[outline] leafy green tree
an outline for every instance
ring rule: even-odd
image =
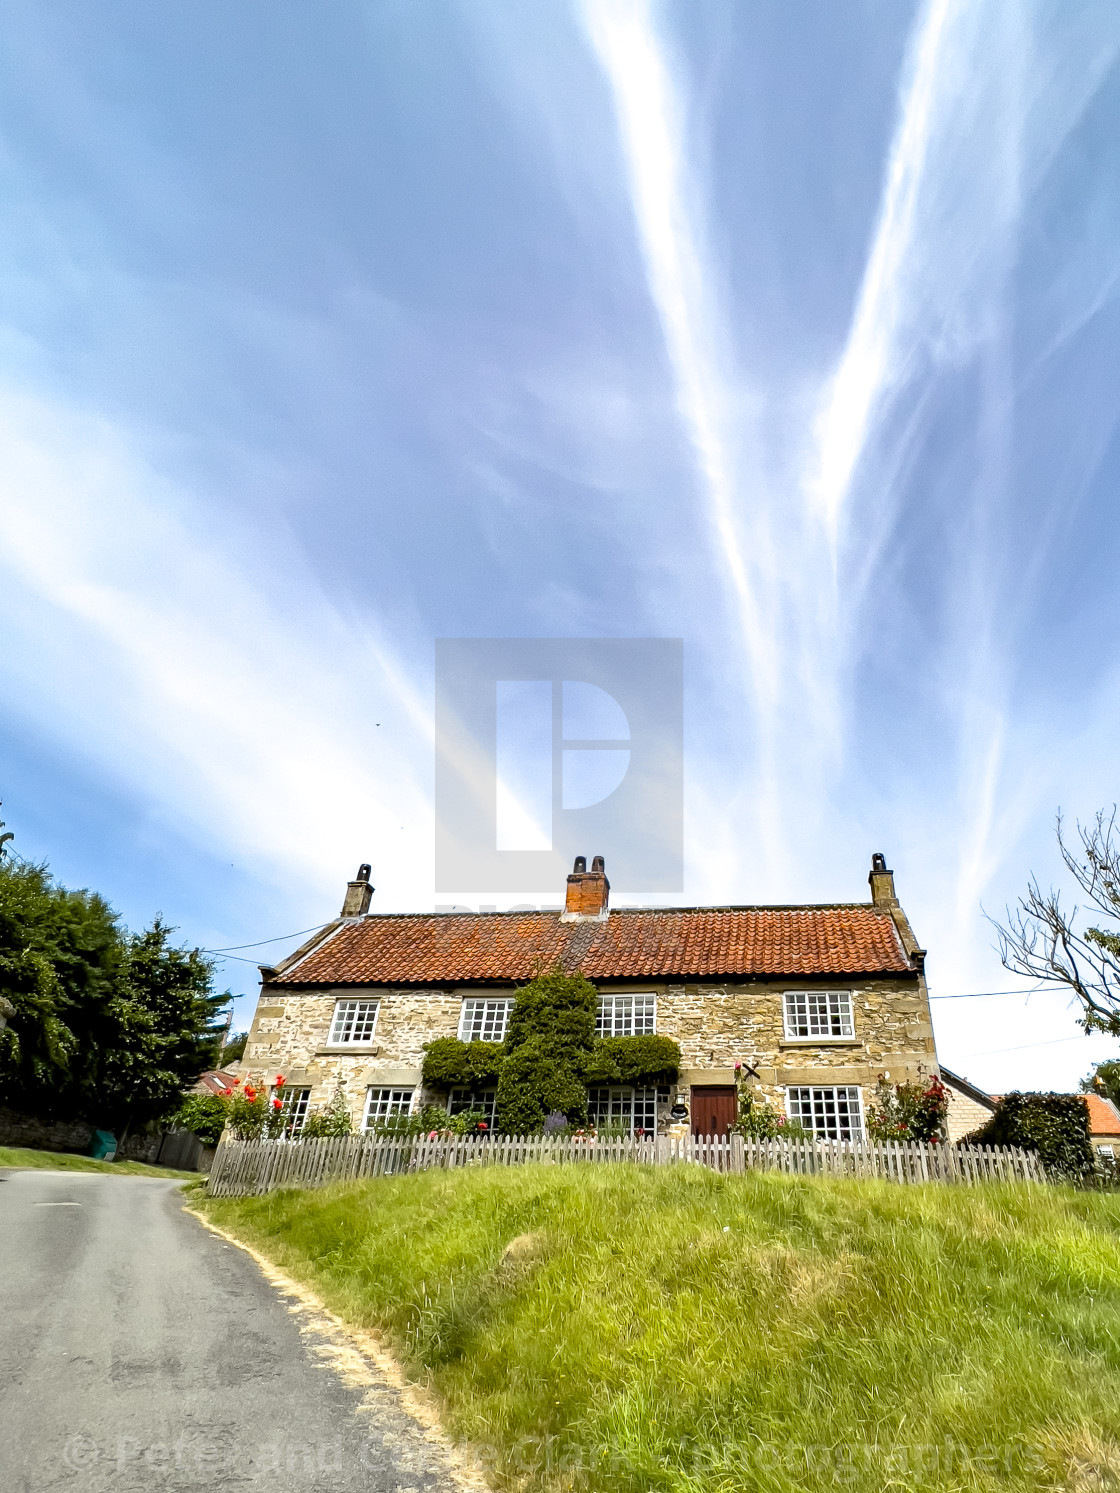
[[[121,931],[115,915],[102,897],[86,891],[72,891],[56,886],[46,868],[7,855],[0,862],[0,991],[15,1009],[0,1035],[0,1103],[47,1118],[79,1116],[93,1087],[94,1058],[115,997],[121,962]]]
[[[176,1108],[186,1085],[215,1062],[223,1027],[218,1015],[230,999],[228,993],[213,992],[213,963],[198,951],[176,947],[171,941],[171,931],[158,916],[150,928],[126,939],[118,984],[118,995],[111,1012],[115,1028],[100,1055],[96,1104],[103,1118],[127,1130],[164,1117]]]
[[[169,929],[159,920],[143,934],[128,935],[104,898],[90,891],[73,891],[57,885],[46,868],[7,854],[0,858],[0,994],[12,1009],[0,1034],[0,1104],[40,1118],[81,1118],[116,1128],[140,1125],[176,1110],[185,1087],[216,1058],[217,1011],[228,997],[213,994],[211,965],[201,954],[173,947]]]
[[[587,1119],[586,1077],[594,1045],[598,997],[595,988],[579,973],[567,974],[559,966],[538,975],[516,993],[505,1039],[506,1058],[501,1067],[496,1099],[496,1121],[506,1134],[530,1134],[540,1131],[548,1114],[561,1113],[570,1123],[581,1124]]]
[[[1080,1083],[1081,1092],[1099,1094],[1120,1106],[1120,1059],[1109,1059],[1097,1064],[1092,1074]]]

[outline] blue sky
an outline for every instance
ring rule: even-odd
[[[432,662],[435,637],[683,637],[686,650],[686,889],[684,902],[862,899],[871,851],[885,850],[928,958],[934,996],[1008,989],[982,909],[999,912],[1035,872],[1055,876],[1054,812],[1084,818],[1117,798],[1117,413],[1120,406],[1120,192],[1113,163],[1120,108],[1120,14],[1113,3],[970,0],[656,4],[642,0],[494,3],[87,5],[29,0],[9,6],[0,88],[0,166],[8,212],[0,253],[0,795],[19,850],[108,895],[134,927],[161,910],[191,942],[215,949],[293,933],[331,917],[359,860],[373,863],[377,909],[429,910],[435,902],[432,862]],[[1060,994],[938,1001],[941,1059],[990,1087],[1071,1085],[1110,1044],[1082,1038]],[[253,964],[228,962],[224,974],[251,1007]]]

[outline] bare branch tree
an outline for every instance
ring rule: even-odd
[[[1066,985],[1083,1005],[1083,1027],[1120,1036],[1120,844],[1114,843],[1117,812],[1115,805],[1110,815],[1100,810],[1091,825],[1076,825],[1081,847],[1071,847],[1064,838],[1061,815],[1057,817],[1056,836],[1064,864],[1095,910],[1115,925],[1076,928],[1081,909],[1075,904],[1068,915],[1061,905],[1060,892],[1052,888],[1044,893],[1032,875],[1027,892],[1014,909],[1008,907],[1006,925],[991,920],[998,933],[1001,960],[1008,970],[1041,982]]]

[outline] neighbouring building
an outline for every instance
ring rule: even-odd
[[[588,1091],[591,1118],[659,1132],[723,1133],[737,1115],[736,1083],[747,1082],[819,1135],[848,1140],[864,1133],[865,1106],[881,1073],[897,1084],[938,1072],[924,968],[925,956],[895,895],[893,874],[879,854],[873,856],[868,903],[612,910],[603,860],[576,860],[562,912],[370,915],[369,866],[349,884],[341,916],[276,966],[262,966],[262,985],[241,1071],[286,1078],[280,1093],[294,1125],[342,1088],[357,1128],[433,1101],[493,1114],[494,1090],[424,1093],[422,1071],[425,1045],[440,1037],[500,1042],[516,988],[543,966],[582,972],[600,991],[598,1030],[603,1035],[662,1034],[680,1045],[679,1080],[658,1088],[595,1087]]]
[[[948,1110],[946,1120],[946,1130],[949,1141],[956,1143],[988,1123],[995,1111],[997,1100],[969,1081],[941,1065],[940,1076],[948,1092]]]
[[[1091,1094],[1084,1096],[1089,1110],[1090,1136],[1094,1146],[1102,1156],[1112,1159],[1120,1159],[1120,1110],[1115,1103],[1103,1095]]]

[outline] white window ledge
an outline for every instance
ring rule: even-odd
[[[780,1040],[778,1048],[802,1047],[855,1047],[863,1045],[863,1039],[857,1036],[845,1037],[834,1037],[812,1036],[811,1037],[795,1038],[786,1037]]]

